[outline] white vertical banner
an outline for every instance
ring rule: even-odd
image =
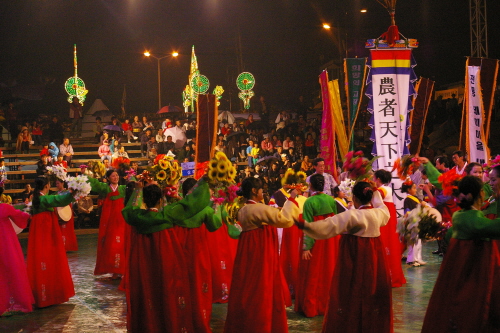
[[[402,156],[406,146],[405,138],[408,110],[408,88],[410,83],[410,79],[409,75],[403,74],[384,74],[376,75],[372,75],[373,95],[373,103],[374,109],[373,113],[374,119],[373,127],[376,134],[376,139],[374,143],[377,147],[378,165],[379,168],[392,168],[396,159]]]
[[[485,134],[483,130],[484,112],[480,82],[480,66],[467,66],[467,111],[467,129],[467,145],[469,161],[483,164],[488,160],[487,143],[485,139]]]

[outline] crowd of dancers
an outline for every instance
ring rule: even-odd
[[[283,187],[274,194],[270,205],[264,204],[263,183],[258,177],[248,177],[243,180],[237,193],[242,198],[235,224],[225,206],[214,204],[210,186],[205,178],[188,178],[176,187],[169,188],[168,193],[152,180],[139,178],[121,186],[117,170],[108,170],[105,182],[89,177],[92,191],[104,197],[100,222],[94,275],[110,274],[111,279],[121,279],[120,289],[125,291],[127,303],[127,328],[131,332],[210,332],[212,304],[229,302],[224,332],[288,332],[286,309],[294,303],[294,310],[307,317],[324,315],[323,332],[393,332],[392,289],[406,283],[401,263],[404,247],[396,232],[397,215],[390,186],[391,172],[376,170],[370,179],[355,182],[350,203],[337,190],[335,197],[324,193],[327,174],[315,173],[305,182],[296,171],[288,170],[282,182]],[[466,332],[488,332],[500,329],[500,255],[499,251],[500,225],[496,211],[485,217],[486,203],[500,194],[500,165],[490,169],[488,184],[482,181],[483,175],[474,163],[457,164],[456,168],[446,172],[463,173],[455,195],[449,198],[451,228],[447,234],[447,249],[423,324],[423,332],[446,332],[454,329]],[[76,250],[76,240],[60,224],[56,207],[65,207],[75,200],[59,180],[60,193],[49,194],[51,185],[47,176],[36,177],[30,213],[26,213],[9,204],[0,204],[0,315],[9,315],[57,304],[66,302],[76,294],[65,251]],[[438,180],[439,171],[427,158],[420,158],[423,172],[439,191],[443,185]],[[30,222],[26,263],[13,225],[23,230]],[[412,244],[409,262],[413,265],[421,261],[419,244]],[[404,183],[408,197],[404,208],[412,209],[414,183]],[[432,191],[428,204],[435,205],[438,192]]]

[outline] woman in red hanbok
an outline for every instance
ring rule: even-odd
[[[239,210],[238,217],[242,230],[238,245],[238,250],[235,261],[228,311],[224,332],[228,333],[241,332],[277,333],[288,332],[284,290],[283,285],[284,277],[280,268],[278,249],[278,241],[275,227],[290,227],[298,219],[299,213],[298,205],[295,201],[296,191],[292,192],[290,197],[281,210],[267,206],[261,202],[263,198],[262,182],[256,178],[247,178],[243,182],[238,193],[247,199],[246,205]]]
[[[94,275],[101,275],[109,273],[113,274],[112,278],[115,279],[124,274],[126,265],[125,250],[125,244],[126,224],[121,212],[124,207],[124,200],[126,189],[126,185],[119,185],[119,176],[117,170],[107,170],[106,177],[109,183],[103,183],[94,178],[89,178],[90,185],[92,186],[92,191],[106,196],[102,206],[102,209],[99,228],[96,263]]]
[[[53,207],[64,207],[74,201],[70,192],[62,195],[48,195],[50,188],[50,183],[46,177],[42,176],[36,178],[32,204],[33,213],[28,240],[27,263],[28,276],[35,300],[36,307],[45,307],[66,302],[75,294],[73,282],[70,271],[56,212]]]
[[[500,332],[500,278],[498,271],[500,260],[498,245],[498,240],[491,240],[500,238],[500,219],[490,220],[480,211],[484,197],[483,184],[476,176],[466,176],[459,182],[458,189],[460,193],[457,201],[462,209],[454,213],[452,218],[453,226],[447,231],[447,236],[452,236],[429,302],[421,332]]]
[[[128,328],[130,332],[146,332],[150,333],[177,332],[197,332],[193,326],[193,312],[188,275],[188,264],[182,246],[173,227],[177,223],[187,223],[190,227],[189,220],[204,209],[210,204],[210,196],[207,183],[201,183],[192,193],[178,202],[163,207],[162,196],[162,190],[156,185],[151,185],[144,187],[144,202],[148,210],[140,209],[141,203],[137,193],[133,194],[122,213],[127,223],[131,225],[131,238],[127,273],[129,277],[129,287],[127,291],[128,313],[127,311]]]
[[[380,237],[380,227],[386,225],[390,217],[389,211],[383,202],[379,192],[373,192],[371,185],[365,182],[358,182],[353,189],[353,202],[356,209],[347,211],[321,221],[303,224],[304,233],[315,239],[326,239],[340,234],[339,254],[330,289],[330,297],[323,323],[323,332],[360,332],[385,333],[393,331],[392,322],[392,299],[391,282],[383,246]]]
[[[299,266],[299,280],[297,286],[297,293],[295,301],[295,311],[302,313],[307,317],[313,317],[319,315],[324,315],[328,303],[330,286],[338,255],[339,236],[317,241],[305,235],[301,242],[302,256]],[[324,176],[320,174],[315,174],[310,177],[310,186],[311,196],[306,200],[303,210],[303,220],[310,223],[335,215],[337,206],[335,199],[328,195],[322,193],[324,186]]]
[[[374,174],[374,181],[383,199],[384,203],[389,210],[390,214],[389,222],[384,226],[380,228],[380,238],[384,247],[387,257],[387,261],[390,271],[392,287],[400,287],[406,283],[401,263],[401,253],[402,245],[396,232],[397,218],[397,212],[393,201],[392,188],[386,185],[391,182],[392,176],[390,172],[383,169],[379,169]]]
[[[216,215],[213,208],[207,206],[197,214],[178,223],[181,227],[185,227],[185,239],[182,244],[185,252],[186,261],[188,263],[188,274],[190,287],[194,332],[201,332],[211,333],[210,324],[212,309],[212,278],[211,255],[209,251],[209,234],[217,230],[221,227],[221,220],[220,211]],[[187,178],[182,185],[183,196],[186,198],[190,190],[196,183],[195,178]]]
[[[31,312],[34,301],[33,294],[29,282],[23,254],[20,244],[13,226],[13,222],[19,228],[23,229],[27,227],[28,221],[30,215],[21,211],[17,210],[11,205],[2,203],[0,206],[0,272],[0,316],[9,315],[18,312]],[[3,191],[3,187],[0,187],[0,196]]]
[[[78,247],[77,240],[74,228],[74,215],[71,203],[69,206],[63,207],[57,209],[63,242],[65,246],[66,251],[77,251]],[[58,191],[58,194],[62,194],[67,192],[67,186],[65,182],[58,179],[55,181],[55,185]],[[69,216],[69,220],[64,220],[68,218]],[[64,210],[64,213],[60,210]]]

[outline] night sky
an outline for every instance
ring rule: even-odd
[[[217,85],[222,85],[225,91],[220,109],[229,109],[229,98],[231,93],[233,112],[238,109],[237,92],[234,81],[239,72],[238,40],[241,40],[241,58],[244,70],[253,73],[256,79],[254,104],[262,94],[270,104],[282,108],[292,107],[301,94],[310,102],[319,87],[317,79],[322,65],[333,59],[339,59],[338,42],[347,39],[349,57],[368,57],[368,50],[364,49],[364,40],[377,37],[387,30],[390,20],[386,10],[374,0],[315,0],[51,0],[3,0],[0,5],[0,83],[8,86],[14,83],[25,85],[38,85],[41,77],[55,82],[46,86],[43,100],[21,102],[18,107],[22,112],[67,113],[66,95],[63,86],[66,79],[73,75],[73,43],[78,45],[78,75],[84,80],[89,92],[85,107],[89,107],[96,98],[101,98],[111,110],[119,112],[124,83],[127,89],[127,113],[134,114],[157,111],[157,61],[143,56],[145,49],[159,57],[178,50],[180,57],[161,60],[162,103],[182,106],[181,91],[187,83],[191,49],[194,44],[201,73],[210,79],[210,92]],[[465,57],[470,54],[469,0],[398,0],[396,12],[396,22],[403,36],[419,39],[420,47],[413,52],[418,65],[415,69],[417,75],[435,79],[438,85],[463,80]],[[497,15],[500,10],[499,0],[488,0],[488,12],[489,58],[500,58],[500,32]],[[321,28],[322,22],[328,22],[335,28],[330,32]],[[368,13],[359,13],[360,8],[368,8]],[[5,87],[2,94],[5,99]]]

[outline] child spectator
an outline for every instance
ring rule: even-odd
[[[111,153],[108,140],[104,140],[102,145],[99,147],[98,154],[101,159],[102,162],[107,159],[110,163],[111,161]]]
[[[59,154],[57,157],[57,161],[54,162],[53,165],[59,165],[63,166],[64,169],[67,169],[68,165],[66,161],[64,160],[64,156],[63,154]]]
[[[48,147],[48,145],[43,145],[43,147],[40,152],[40,156],[45,155],[50,155]]]
[[[37,171],[36,169],[37,176],[46,175],[48,171],[46,168],[47,166],[51,166],[52,165],[50,161],[48,160],[48,156],[46,155],[42,155],[40,160],[37,163]]]
[[[254,147],[252,148],[251,153],[253,161],[253,165],[257,165],[258,159],[259,159],[260,151],[259,145],[258,143],[254,143]]]
[[[57,160],[57,156],[59,155],[59,149],[55,143],[54,142],[50,142],[48,146],[48,154],[46,155],[50,156],[51,160]],[[43,155],[41,152],[41,156]]]

